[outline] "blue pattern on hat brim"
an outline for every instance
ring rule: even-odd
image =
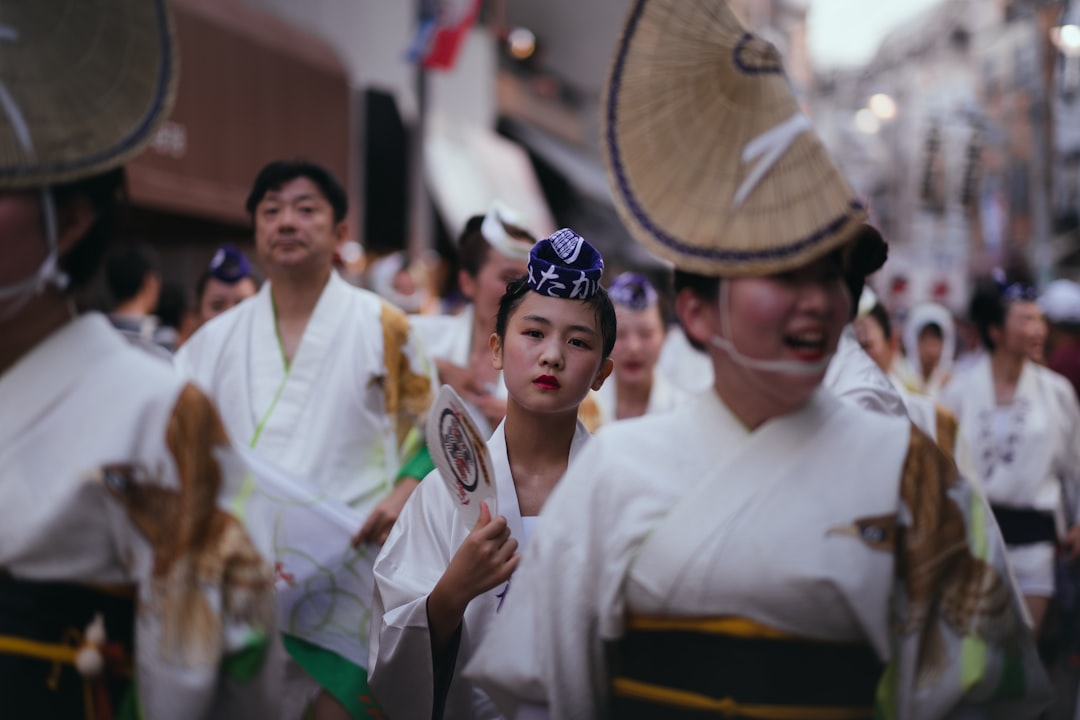
[[[21,188],[69,182],[102,173],[123,165],[144,149],[171,110],[175,100],[178,74],[177,49],[172,23],[166,0],[152,0],[155,14],[155,33],[160,52],[160,66],[149,102],[134,125],[110,145],[83,155],[77,155],[57,161],[37,160],[28,163],[0,164],[0,188]]]
[[[583,300],[589,299],[599,291],[604,265],[603,259],[598,251],[573,230],[565,228],[538,242],[531,250],[527,270],[527,283],[532,290],[544,296]]]
[[[823,253],[847,240],[866,216],[866,208],[858,198],[853,198],[842,212],[818,227],[782,246],[751,250],[697,246],[668,233],[653,217],[634,191],[622,156],[623,149],[617,137],[619,103],[624,81],[623,72],[632,41],[648,0],[635,0],[617,45],[603,112],[606,127],[602,131],[602,142],[611,178],[617,207],[632,234],[644,244],[681,269],[720,275],[760,274],[750,268],[763,264],[775,265],[774,272],[786,267],[795,259]],[[782,74],[782,69],[770,66],[753,67],[744,60],[747,45],[755,38],[747,32],[736,45],[733,55],[734,65],[746,75]],[[659,244],[657,248],[649,247],[653,241]],[[701,269],[706,265],[711,266],[708,271]]]

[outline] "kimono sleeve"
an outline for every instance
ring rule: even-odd
[[[374,564],[375,584],[369,644],[369,686],[390,717],[425,718],[432,716],[435,680],[430,634],[427,616],[427,597],[444,573],[450,561],[452,525],[455,510],[450,504],[438,502],[449,496],[438,477],[428,477],[410,497]]]
[[[1004,545],[989,508],[979,492],[957,475],[952,463],[923,432],[914,429],[900,482],[899,528],[895,547],[897,572],[891,601],[892,641],[891,656],[878,689],[878,716],[887,720],[929,720],[958,717],[977,708],[979,717],[1015,720],[1037,717],[1051,699],[1048,681],[1037,654],[1031,632],[1024,619],[1023,602],[1011,578]]]
[[[1080,403],[1071,384],[1063,376],[1049,375],[1054,383],[1057,421],[1062,435],[1061,441],[1062,453],[1055,463],[1054,473],[1061,479],[1067,521],[1070,526],[1080,522]]]
[[[466,669],[466,676],[487,693],[506,717],[513,717],[526,705],[548,706],[552,718],[601,718],[607,695],[607,670],[604,657],[604,642],[620,635],[623,613],[622,582],[631,559],[635,539],[640,540],[639,523],[612,498],[610,478],[618,474],[602,432],[582,450],[548,500],[518,569],[512,578],[506,601]]]
[[[256,549],[242,524],[225,509],[227,488],[233,487],[214,454],[229,443],[218,415],[209,400],[192,385],[183,387],[169,417],[164,440],[171,467],[147,468],[130,464],[104,467],[104,485],[117,502],[110,506],[118,541],[138,588],[139,609],[136,622],[136,690],[141,716],[156,719],[218,717],[255,718],[271,716],[275,704],[272,689],[277,670],[266,659],[274,628],[273,571]]]

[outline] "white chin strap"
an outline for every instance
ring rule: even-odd
[[[58,235],[55,202],[50,188],[41,188],[41,201],[45,234],[48,250],[48,254],[33,275],[21,281],[5,286],[0,286],[0,321],[7,320],[14,316],[33,298],[41,294],[51,285],[60,290],[65,290],[69,283],[69,277],[59,267]]]
[[[5,286],[0,286],[0,321],[6,321],[13,317],[34,297],[43,293],[50,284],[61,290],[66,289],[70,279],[59,267],[58,233],[56,209],[53,195],[50,187],[43,187],[40,192],[44,227],[48,250],[47,256],[32,276],[21,281]],[[7,118],[13,128],[16,140],[24,153],[32,159],[35,155],[30,129],[18,104],[4,83],[0,81],[0,110]],[[18,29],[0,24],[0,42],[17,42],[19,37]]]
[[[736,363],[748,369],[809,377],[821,375],[826,371],[833,355],[829,354],[817,361],[809,362],[793,360],[763,360],[748,357],[742,354],[728,338],[730,334],[729,281],[721,278],[719,293],[719,307],[721,327],[724,336],[714,335],[709,339],[712,345],[722,350]]]

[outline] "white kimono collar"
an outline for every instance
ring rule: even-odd
[[[272,406],[273,423],[267,422],[267,432],[274,428],[287,433],[296,426],[301,411],[311,396],[310,388],[318,383],[341,324],[346,319],[350,287],[335,271],[331,271],[328,281],[314,308],[290,366],[286,370],[278,336],[270,282],[265,283],[256,297],[247,348],[249,353],[251,403],[253,427],[258,428]],[[253,438],[243,438],[244,443],[250,443]]]
[[[498,426],[488,442],[488,449],[491,456],[496,482],[498,505],[495,512],[506,517],[512,537],[523,543],[525,539],[524,528],[517,496],[509,463],[505,434],[505,418]],[[584,424],[579,420],[570,446],[569,459],[571,463],[584,447],[591,436]]]

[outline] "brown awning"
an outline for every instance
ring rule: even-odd
[[[174,0],[173,6],[180,53],[180,78],[177,100],[172,116],[159,132],[151,148],[127,166],[131,201],[140,206],[231,222],[247,222],[244,202],[256,172],[272,159],[303,157],[327,166],[347,185],[350,181],[349,85],[346,72],[336,56],[323,41],[269,14],[237,0]]]

